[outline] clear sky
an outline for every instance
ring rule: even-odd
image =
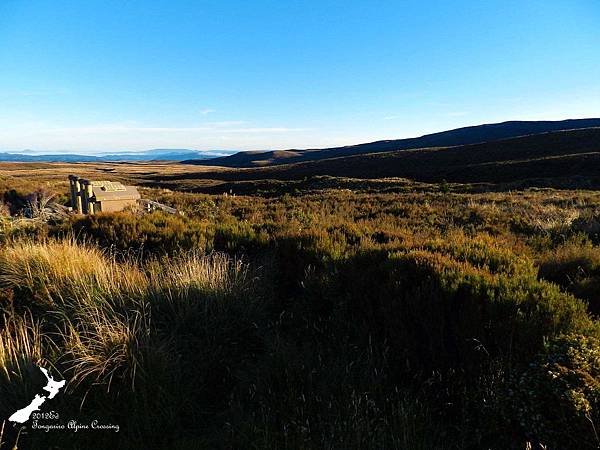
[[[116,0],[0,0],[0,150],[99,151],[159,148],[240,149],[301,148],[351,144],[374,140],[409,137],[460,126],[517,119],[527,120],[600,117],[600,0],[353,1],[171,0],[134,1]]]

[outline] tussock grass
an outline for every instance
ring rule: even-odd
[[[0,334],[0,368],[4,387],[30,376],[34,365],[51,365],[69,381],[67,396],[71,397],[71,407],[96,414],[100,411],[129,423],[131,440],[141,431],[156,436],[158,429],[132,412],[143,402],[149,407],[165,410],[175,433],[178,428],[175,409],[188,407],[195,391],[200,397],[210,395],[211,383],[192,389],[194,370],[214,371],[223,360],[198,359],[189,352],[203,351],[223,322],[223,317],[238,307],[240,314],[253,308],[243,303],[253,303],[253,299],[243,297],[250,290],[247,265],[222,254],[203,255],[192,253],[171,259],[155,259],[143,263],[135,260],[121,261],[96,247],[66,240],[41,243],[19,242],[0,250],[0,286],[10,297]],[[0,412],[4,413],[15,405],[10,401]]]
[[[172,258],[163,258],[149,263],[146,267],[146,273],[148,284],[155,291],[162,289],[178,290],[185,295],[191,290],[197,290],[216,295],[225,296],[234,292],[245,285],[248,275],[248,266],[239,259],[233,259],[222,253],[215,253],[209,256],[203,255],[197,252],[192,252],[185,255]]]
[[[40,364],[43,360],[43,339],[41,330],[39,324],[34,322],[31,317],[27,318],[16,315],[5,315],[3,322],[3,326],[0,330],[0,370],[5,381],[10,381],[14,379],[21,380],[24,372],[33,364]]]
[[[223,295],[233,292],[237,286],[243,285],[247,275],[247,267],[239,260],[232,260],[223,254],[217,253],[207,256],[192,252],[172,259],[162,258],[150,261],[144,264],[134,260],[119,261],[113,256],[95,246],[78,244],[73,239],[39,244],[30,241],[20,242],[0,250],[0,288],[24,291],[36,297],[58,304],[76,303],[82,307],[93,305],[95,301],[113,299],[136,299],[144,297],[150,292],[168,293],[173,290],[183,290],[198,289]]]
[[[381,192],[333,190],[273,198],[204,195],[151,191],[185,212],[186,216],[103,214],[52,224],[42,238],[11,238],[0,250],[0,295],[4,315],[1,324],[3,355],[0,377],[0,410],[15,408],[39,387],[34,364],[52,364],[54,374],[69,380],[65,394],[55,399],[54,406],[82,418],[103,416],[123,426],[118,437],[77,435],[73,448],[396,448],[523,448],[525,441],[553,448],[582,448],[596,441],[584,412],[594,419],[600,409],[596,355],[599,350],[597,321],[588,314],[599,259],[594,225],[600,196],[593,192],[536,191],[466,195],[454,191],[392,191]],[[560,416],[560,427],[581,429],[572,443],[564,433],[552,433]],[[552,393],[552,407],[537,406],[544,391]],[[519,383],[526,378],[536,381],[535,390]],[[535,417],[523,413],[522,404],[532,405]],[[31,444],[48,448],[46,435]],[[557,377],[550,379],[545,367],[555,367]]]

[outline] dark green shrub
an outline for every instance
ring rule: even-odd
[[[600,316],[600,248],[587,243],[567,242],[567,243],[543,255],[540,262],[539,277],[558,284],[566,290],[578,297],[587,301],[590,312]]]
[[[584,304],[571,296],[560,292],[556,286],[539,281],[526,271],[520,276],[511,271],[495,274],[441,254],[424,251],[391,254],[375,253],[361,256],[351,260],[346,270],[340,272],[340,290],[346,293],[346,313],[354,323],[367,328],[368,332],[385,340],[402,355],[425,369],[432,370],[441,368],[477,366],[483,357],[502,358],[507,364],[525,362],[541,349],[545,338],[568,332],[588,332],[595,328],[586,313]]]
[[[212,232],[206,224],[194,219],[158,212],[142,215],[136,215],[126,212],[104,213],[74,219],[55,232],[64,234],[72,232],[78,238],[92,240],[105,248],[112,248],[119,251],[142,250],[149,253],[172,254],[184,250],[198,249],[203,250],[212,250]]]

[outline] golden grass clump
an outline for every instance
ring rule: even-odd
[[[32,321],[31,317],[24,317],[17,315],[7,315],[3,318],[4,324],[0,331],[0,372],[3,378],[8,381],[14,378],[20,379],[23,372],[26,367],[32,364],[38,364],[43,358],[43,342],[42,335],[39,324]]]
[[[248,266],[238,259],[233,259],[222,253],[214,253],[210,255],[203,255],[197,252],[191,252],[184,255],[152,262],[146,268],[149,284],[156,290],[162,289],[183,291],[187,292],[191,289],[223,295],[234,292],[245,285],[248,272]]]
[[[42,291],[48,300],[82,300],[103,297],[138,298],[144,296],[150,288],[154,291],[193,288],[207,291],[231,292],[238,286],[243,285],[247,272],[247,267],[239,260],[233,260],[224,254],[203,255],[197,252],[192,252],[170,259],[166,258],[151,260],[144,264],[132,260],[118,261],[113,257],[96,247],[78,244],[71,240],[43,243],[19,242],[0,250],[0,288],[24,290],[37,295]]]
[[[145,284],[145,278],[142,272],[129,262],[119,263],[96,247],[78,244],[71,240],[44,243],[20,242],[6,247],[0,251],[0,286],[4,288],[25,290],[52,303],[65,300],[74,301],[93,298],[99,294],[106,296],[121,296],[138,292]]]
[[[133,385],[141,363],[141,359],[155,326],[152,316],[152,309],[160,310],[163,304],[168,304],[170,312],[179,307],[176,302],[190,306],[190,299],[202,300],[206,302],[191,302],[192,307],[206,308],[206,303],[239,291],[245,284],[248,267],[239,260],[233,260],[223,254],[203,255],[192,253],[171,259],[156,259],[143,264],[138,261],[119,261],[97,248],[68,240],[43,243],[20,242],[0,250],[0,286],[14,295],[25,290],[25,298],[43,293],[43,298],[51,303],[54,311],[50,318],[54,325],[53,338],[62,348],[59,353],[69,361],[65,365],[75,386],[85,380],[105,384],[109,390],[115,375],[130,380]],[[13,313],[0,332],[0,369],[7,374],[19,366],[21,360],[40,361],[44,356],[39,325],[30,325]]]

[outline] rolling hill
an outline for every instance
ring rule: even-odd
[[[339,157],[391,151],[433,147],[443,147],[474,144],[501,140],[516,137],[564,130],[600,127],[600,119],[580,119],[557,121],[515,121],[466,127],[427,135],[416,138],[393,140],[386,140],[350,146],[320,149],[263,151],[241,152],[228,156],[205,160],[199,160],[193,159],[182,162],[189,164],[242,168],[311,161]]]
[[[514,183],[527,181],[529,185],[549,186],[600,187],[600,127],[545,133],[470,145],[392,151],[348,156],[257,168],[228,169],[218,168],[201,172],[185,173],[162,177],[163,181],[210,179],[235,182],[253,180],[296,180],[319,175],[368,179],[391,177],[400,177],[425,182],[488,183]]]

